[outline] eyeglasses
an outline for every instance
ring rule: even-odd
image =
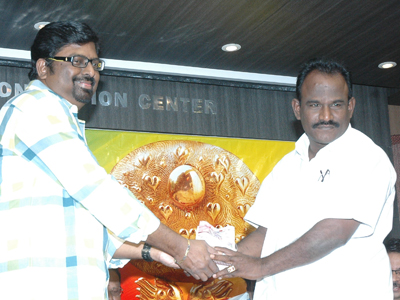
[[[73,55],[75,56],[67,57],[62,57],[58,56],[46,58],[49,60],[58,61],[71,62],[71,64],[75,67],[81,68],[85,68],[88,64],[90,62],[95,70],[97,71],[101,71],[104,69],[105,63],[104,61],[98,58],[96,58],[90,59],[84,56],[78,55]]]
[[[108,291],[111,296],[116,297],[121,295],[123,291],[124,290],[120,287],[121,288],[114,288]]]
[[[393,273],[396,275],[400,275],[400,269],[396,269],[398,270],[392,270],[392,274]]]

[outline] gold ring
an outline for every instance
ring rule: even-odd
[[[233,266],[228,267],[227,270],[230,274],[231,273],[235,271],[236,270],[235,266],[231,265]]]

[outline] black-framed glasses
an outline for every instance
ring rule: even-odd
[[[105,63],[104,61],[98,58],[96,58],[90,59],[84,56],[80,55],[73,55],[75,56],[68,57],[64,57],[58,56],[46,58],[49,60],[58,61],[71,62],[71,64],[75,67],[81,68],[85,68],[88,64],[90,62],[95,70],[97,71],[101,71],[104,69]]]
[[[392,270],[392,273],[396,275],[400,275],[400,269],[395,269],[397,270]]]

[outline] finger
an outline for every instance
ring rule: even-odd
[[[234,251],[233,251],[229,249],[221,247],[215,247],[215,251],[216,250],[221,253],[225,253],[224,254],[232,256],[236,254],[238,252]]]
[[[207,274],[202,273],[200,275],[199,273],[199,278],[203,281],[207,281],[210,276],[205,275]]]
[[[234,275],[233,274],[228,272],[226,268],[222,270],[213,275],[213,278],[218,279],[216,278],[220,279],[227,278],[232,278],[236,276]]]
[[[215,250],[216,249],[212,247],[207,244],[207,249],[210,254],[214,254],[219,253]]]
[[[231,262],[233,257],[225,255],[217,254],[211,254],[210,256],[212,260],[217,261],[219,261],[227,263]]]
[[[219,269],[216,263],[217,262],[214,262],[211,258],[209,264],[209,269],[210,273],[208,274],[210,278],[214,273],[215,273],[219,271]]]
[[[200,275],[199,277],[196,273],[190,273],[192,276],[193,277],[197,280],[199,280],[200,279]]]
[[[208,260],[212,263],[199,268],[194,265],[189,261],[185,262],[185,263],[189,264],[190,267],[185,267],[185,270],[189,272],[195,279],[199,280],[206,281],[211,277],[213,276],[213,274],[219,270],[215,263],[210,259]],[[211,267],[215,264],[215,269]],[[184,265],[180,266],[183,267],[183,266]]]
[[[214,275],[212,274],[214,274],[219,271],[219,269],[215,263],[216,262],[210,261],[212,262],[212,266],[211,264],[208,266],[198,271],[202,271],[202,272],[207,278],[207,280]],[[216,267],[213,267],[214,266]]]

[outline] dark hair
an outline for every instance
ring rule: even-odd
[[[385,246],[388,253],[393,252],[395,252],[400,253],[400,239],[396,238],[392,238],[385,242]]]
[[[337,74],[341,74],[344,78],[348,87],[348,100],[352,98],[352,85],[351,74],[344,65],[338,62],[331,59],[325,58],[317,58],[311,60],[307,62],[302,66],[297,78],[296,87],[296,95],[298,100],[301,101],[301,91],[304,81],[308,74],[315,70],[319,71],[319,72],[331,75]]]
[[[96,34],[87,24],[73,21],[60,21],[50,23],[41,29],[39,31],[31,47],[31,69],[28,76],[30,80],[37,79],[38,74],[36,68],[36,63],[38,59],[52,57],[65,46],[72,44],[76,44],[83,45],[92,41],[95,45],[97,54],[99,54],[99,39]]]

